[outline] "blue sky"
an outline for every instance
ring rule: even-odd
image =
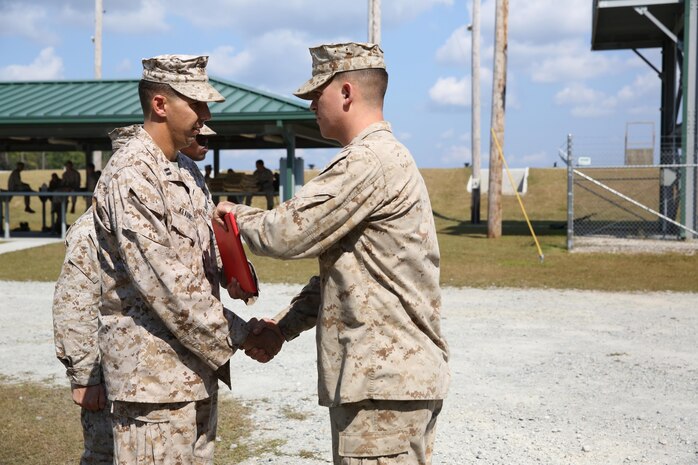
[[[594,156],[594,163],[622,163],[626,123],[652,122],[659,133],[660,82],[655,72],[630,51],[590,52],[592,0],[510,0],[510,17],[505,154],[510,167],[550,167],[558,160],[558,150],[572,132],[582,155]],[[105,11],[103,41],[103,79],[140,77],[140,59],[165,53],[210,54],[209,74],[287,97],[311,74],[308,48],[322,43],[367,40],[367,0],[109,0],[103,0]],[[459,167],[471,161],[471,111],[470,70],[471,38],[467,26],[471,21],[471,0],[382,0],[382,42],[390,77],[385,113],[396,134],[411,150],[420,168]],[[91,79],[94,75],[93,55],[94,7],[93,0],[0,0],[0,80]],[[482,164],[488,166],[494,18],[494,0],[482,0],[481,77]],[[263,158],[272,169],[278,167],[279,151],[238,151],[224,154],[221,166],[252,170],[255,158]],[[326,150],[299,151],[306,164],[324,165],[336,151]],[[656,49],[642,51],[658,68],[661,56]],[[649,141],[646,131],[634,137]]]

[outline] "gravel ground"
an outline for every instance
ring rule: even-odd
[[[453,383],[438,425],[434,464],[520,464],[581,464],[596,465],[613,464],[698,465],[698,295],[681,293],[612,293],[557,290],[469,289],[444,289],[443,328],[451,348]],[[317,406],[314,340],[312,331],[287,344],[274,361],[262,366],[239,354],[231,360],[235,383],[230,394],[254,407],[257,426],[254,439],[284,439],[283,457],[267,456],[248,461],[245,465],[269,464],[330,464],[329,428],[326,409]],[[50,310],[53,284],[0,282],[0,373],[23,379],[64,381],[62,366],[54,359]],[[234,303],[231,307],[245,317],[271,315],[286,304],[299,286],[265,285],[258,303],[246,308]],[[218,448],[237,446],[219,442]]]

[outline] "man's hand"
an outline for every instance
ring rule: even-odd
[[[106,396],[105,389],[103,384],[98,384],[96,385],[83,386],[75,385],[72,386],[72,396],[74,403],[90,411],[97,411],[103,409],[106,404]]]
[[[285,339],[278,326],[274,320],[270,319],[259,320],[255,318],[251,318],[247,324],[250,328],[250,332],[242,347],[245,351],[246,355],[261,363],[265,363],[271,360],[280,350]]]
[[[226,288],[230,297],[234,299],[242,300],[247,303],[249,299],[250,299],[256,296],[252,293],[245,292],[241,287],[239,283],[235,278],[231,278],[231,282],[229,282]]]
[[[223,227],[227,232],[227,227],[223,219],[227,213],[231,212],[234,209],[235,205],[234,203],[225,201],[221,201],[223,202],[218,203],[214,212],[213,216],[213,220],[217,222],[219,226]]]

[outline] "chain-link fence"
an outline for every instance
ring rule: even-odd
[[[681,240],[698,236],[687,220],[694,220],[697,212],[686,209],[686,204],[695,209],[695,181],[686,183],[695,177],[698,165],[676,163],[681,158],[680,146],[672,140],[665,140],[660,143],[659,160],[655,160],[651,150],[641,155],[641,165],[637,149],[610,144],[604,145],[599,139],[588,140],[570,137],[560,153],[568,162],[568,248],[573,249],[576,239],[593,237],[619,239]]]

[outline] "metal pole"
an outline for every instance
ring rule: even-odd
[[[567,250],[572,251],[574,244],[574,195],[573,191],[574,181],[572,147],[572,135],[568,133],[567,140],[567,155],[566,159],[567,165]]]
[[[684,163],[689,164],[698,163],[697,148],[697,124],[698,90],[696,90],[698,69],[698,57],[696,57],[698,50],[698,0],[685,0],[683,56],[683,87],[684,91],[683,112],[683,143]],[[696,168],[688,168],[686,172],[684,187],[684,213],[685,225],[692,230],[697,229],[696,213],[697,175]],[[686,234],[686,240],[696,239],[695,235]]]
[[[472,23],[471,30],[472,34],[471,67],[472,80],[471,97],[472,102],[471,107],[472,115],[471,124],[472,154],[472,170],[471,223],[476,224],[480,224],[480,194],[481,156],[480,139],[481,135],[480,122],[480,8],[480,0],[473,0],[472,19]]]
[[[509,0],[496,0],[495,37],[493,83],[491,126],[494,134],[491,136],[490,149],[488,199],[488,238],[497,238],[502,236],[502,207],[501,202],[502,180],[502,164],[494,140],[495,136],[503,148],[504,144],[504,128],[507,60],[507,41]]]
[[[282,200],[285,201],[291,199],[295,192],[295,166],[296,162],[295,149],[296,147],[295,134],[285,130],[284,137],[287,150],[286,163],[286,172],[279,175],[284,177],[283,194]]]
[[[368,43],[380,44],[381,40],[381,4],[380,0],[369,0],[368,5]]]
[[[96,80],[102,80],[102,34],[103,4],[103,0],[95,0],[95,31],[94,42],[95,46],[94,55],[94,72]],[[95,170],[102,170],[102,151],[92,151],[92,162],[95,166]]]
[[[4,226],[4,238],[6,239],[10,239],[10,200],[7,198],[2,199],[4,200],[3,205],[5,209]]]
[[[66,235],[67,228],[66,207],[66,203],[68,199],[68,196],[64,196],[61,200],[61,239],[65,239]]]

